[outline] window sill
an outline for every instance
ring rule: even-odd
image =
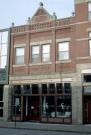
[[[56,64],[65,63],[71,63],[71,60],[59,60],[61,61],[56,61]]]
[[[77,57],[76,60],[82,60],[87,59],[91,59],[91,56],[87,56],[85,57]]]
[[[13,65],[13,67],[19,67],[26,66],[26,64],[20,64],[16,65]]]
[[[53,63],[51,62],[46,62],[44,63],[33,63],[29,64],[29,66],[33,66],[44,65],[49,65]]]

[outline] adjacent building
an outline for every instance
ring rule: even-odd
[[[3,119],[5,120],[5,117],[8,111],[8,99],[6,101],[6,97],[8,98],[9,84],[9,58],[10,42],[10,29],[8,28],[6,29],[0,29],[0,120],[4,120]]]
[[[0,86],[1,88],[0,99],[1,99],[0,103],[4,102],[4,110],[0,111],[3,115],[3,119],[7,120],[16,121],[14,120],[21,121],[30,121],[51,123],[74,124],[78,124],[91,123],[91,0],[74,0],[75,7],[75,11],[70,18],[58,19],[54,12],[52,16],[47,12],[42,3],[40,3],[39,7],[31,19],[29,17],[26,25],[16,26],[12,25],[10,29],[10,47],[9,51],[10,56],[10,62],[5,66],[4,64],[4,71],[7,71],[6,80],[4,84],[1,80]],[[8,72],[7,67],[9,67],[9,85],[8,82]],[[2,88],[4,88],[3,92],[3,96],[1,98],[2,92]],[[4,54],[0,52],[0,58]],[[6,52],[5,56],[8,56],[9,61],[9,57]],[[1,48],[3,43],[0,42]],[[1,69],[1,75],[3,72]]]

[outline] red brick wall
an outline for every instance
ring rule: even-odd
[[[91,60],[89,59],[82,60],[78,60],[78,57],[85,57],[89,56],[89,55],[88,34],[87,29],[91,27],[91,22],[86,22],[88,17],[87,12],[87,3],[83,3],[75,5],[76,17],[72,18],[74,19],[73,24],[70,24],[70,20],[69,18],[69,23],[67,26],[67,20],[64,19],[62,24],[60,21],[62,22],[62,20],[59,20],[59,22],[60,23],[57,22],[56,30],[55,32],[55,27],[49,27],[45,29],[46,30],[42,29],[40,31],[38,24],[36,24],[36,29],[30,30],[30,27],[33,27],[31,26],[28,27],[26,26],[23,27],[23,33],[21,25],[19,28],[19,26],[15,28],[17,36],[13,35],[12,37],[11,35],[11,49],[10,56],[11,54],[10,61],[10,75],[15,75],[20,74],[22,75],[46,73],[61,72],[61,71],[66,73],[67,72],[75,72],[77,63],[87,63],[91,62]],[[30,64],[31,55],[30,44],[32,42],[43,41],[47,41],[45,40],[50,40],[52,41],[51,46],[51,60],[52,64],[46,65],[35,65],[30,66],[31,62]],[[56,39],[63,39],[65,38],[70,38],[70,44],[69,48],[70,52],[70,63],[65,63],[61,64],[55,62],[58,61],[58,54],[57,56],[58,50],[58,43],[56,43]],[[14,61],[14,44],[24,44],[22,43],[26,44],[25,51],[25,62],[26,66],[20,67],[13,67]],[[20,32],[16,29],[20,29],[22,33],[18,33]],[[27,27],[27,33],[26,31],[25,27]],[[46,23],[45,21],[44,23]],[[37,28],[38,26],[38,30]],[[66,21],[66,24],[65,22]],[[59,25],[59,28],[58,26]],[[14,30],[13,31],[14,33]]]

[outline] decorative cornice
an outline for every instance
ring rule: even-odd
[[[75,0],[75,4],[86,3],[87,2],[91,2],[91,0]]]

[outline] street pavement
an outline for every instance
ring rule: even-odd
[[[82,134],[86,135],[89,134],[91,135],[91,127],[90,123],[89,125],[73,125],[69,124],[71,125],[59,124],[50,124],[44,123],[24,122],[16,122],[16,123],[14,122],[0,121],[0,129],[1,127],[0,135],[3,135],[3,131],[2,129],[5,129],[4,132],[6,129],[6,133],[8,133],[9,130],[11,134],[15,129],[16,133],[15,135],[17,135],[17,131],[19,133],[19,135],[28,135],[25,133],[26,134],[21,134],[24,133],[26,130],[31,133],[29,130],[33,131],[32,132],[32,135],[36,134],[38,130],[38,134],[40,131],[40,135],[48,135],[48,134],[50,135],[52,134],[49,134],[51,130],[51,133],[53,133],[53,135],[56,135],[60,133],[65,132],[61,135],[78,135]],[[43,131],[46,131],[46,133],[44,132]],[[42,132],[44,133],[42,134],[41,132]],[[75,133],[73,134],[70,133]],[[16,130],[20,130],[18,131]],[[15,134],[12,134],[13,135]]]
[[[16,129],[4,128],[0,128],[0,135],[80,135],[82,134],[80,133],[65,132],[61,132],[51,131],[46,131],[32,130],[20,129]],[[85,133],[81,133],[84,135],[91,135],[86,133]]]

